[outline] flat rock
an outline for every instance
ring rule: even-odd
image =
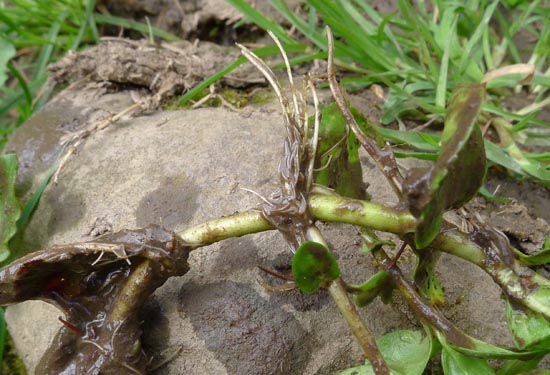
[[[238,113],[219,108],[159,112],[121,121],[90,136],[70,159],[61,173],[57,184],[49,183],[21,241],[27,250],[43,248],[55,244],[89,241],[99,233],[158,224],[175,231],[224,215],[257,206],[259,199],[242,188],[268,195],[275,189],[285,132],[279,110],[249,107]],[[362,362],[361,350],[326,292],[307,295],[294,291],[284,294],[267,291],[257,280],[275,282],[256,267],[288,269],[291,257],[281,236],[273,231],[228,240],[194,251],[190,260],[191,271],[183,277],[171,279],[154,293],[143,312],[144,348],[152,357],[152,374],[331,374]],[[129,104],[128,92],[96,97],[92,89],[63,93],[19,129],[6,149],[18,154],[22,166],[18,182],[19,196],[28,197],[59,150],[59,140],[62,135],[123,108]],[[497,344],[509,344],[500,292],[487,275],[465,262],[444,256],[439,269],[444,288],[451,297],[446,312],[462,328],[474,335]],[[13,339],[31,375],[57,326],[61,327],[59,311],[39,302],[29,302],[7,308],[6,316]],[[321,224],[321,228],[334,250],[345,279],[351,282],[363,281],[375,273],[370,256],[362,254],[353,227]],[[377,301],[360,312],[377,337],[392,330],[414,327],[419,323],[398,297],[390,306]],[[377,202],[392,202],[391,191],[364,155],[365,180],[370,182],[369,191]],[[412,256],[404,256],[405,265],[413,262]]]

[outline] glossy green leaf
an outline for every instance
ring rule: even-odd
[[[495,373],[493,369],[489,366],[485,360],[473,357],[476,353],[465,353],[458,348],[447,343],[445,336],[440,332],[435,332],[436,336],[441,344],[442,345],[441,360],[442,365],[445,375],[494,375]],[[474,344],[478,343],[485,344],[474,339],[470,344]],[[486,344],[489,348],[492,345]]]
[[[356,304],[360,307],[366,306],[381,294],[386,294],[392,291],[392,287],[391,282],[391,278],[389,273],[385,271],[381,271],[374,275],[361,285],[355,286],[352,288],[356,289],[357,293],[354,298]]]
[[[316,165],[318,171],[315,176],[315,182],[333,189],[342,196],[360,199],[366,198],[362,175],[362,170],[359,158],[359,143],[353,133],[348,131],[345,120],[335,102],[322,109],[319,130],[319,136]],[[359,125],[367,136],[376,139],[379,135],[356,108],[351,107],[351,112]]]
[[[506,316],[508,324],[515,345],[519,350],[528,349],[533,350],[538,349],[546,351],[550,351],[550,322],[543,316],[525,307],[516,305],[508,299],[506,299]]]
[[[326,247],[318,242],[306,241],[297,249],[292,260],[292,272],[297,286],[305,293],[310,294],[316,292],[319,288],[327,286],[329,283],[339,277],[340,271],[337,263],[334,257]]]
[[[463,85],[456,89],[450,101],[445,121],[445,125],[441,138],[441,148],[437,162],[430,169],[413,169],[406,178],[404,186],[404,191],[407,197],[410,210],[419,220],[415,236],[416,247],[420,249],[428,246],[438,233],[444,211],[451,208],[458,208],[471,199],[482,185],[485,173],[485,155],[484,144],[480,129],[476,122],[485,93],[484,87],[480,84]]]
[[[14,188],[17,172],[17,159],[15,154],[0,155],[0,262],[8,257],[10,253],[7,244],[16,232],[17,228],[16,223],[21,213],[20,205],[16,197]]]
[[[377,345],[381,353],[389,367],[393,375],[422,375],[432,352],[432,339],[420,331],[410,330],[398,330],[385,335],[381,337],[377,340]],[[376,375],[370,363],[367,361],[364,365],[348,369],[338,374],[340,375]]]

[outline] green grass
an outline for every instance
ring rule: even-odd
[[[388,97],[383,107],[382,124],[398,124],[401,141],[417,151],[426,151],[409,142],[404,121],[411,119],[419,123],[433,121],[437,124],[445,114],[447,100],[452,90],[462,83],[480,82],[486,73],[503,66],[527,62],[535,67],[535,72],[529,85],[522,88],[518,84],[521,74],[513,74],[488,82],[489,97],[482,116],[485,123],[500,119],[493,127],[500,136],[500,145],[487,140],[488,156],[492,163],[502,165],[518,178],[528,177],[545,185],[550,184],[549,153],[525,152],[522,145],[550,145],[550,124],[537,118],[538,113],[549,104],[550,78],[550,5],[548,1],[494,0],[490,1],[474,0],[463,2],[448,0],[433,1],[435,9],[428,9],[427,2],[420,1],[415,9],[408,0],[397,0],[397,11],[387,14],[380,13],[365,0],[306,0],[299,12],[291,10],[283,0],[270,0],[271,5],[310,43],[314,57],[324,57],[328,49],[324,26],[330,26],[335,36],[335,57],[340,67],[353,75],[351,88],[364,88],[374,83],[381,84],[389,88]],[[259,27],[270,29],[274,23],[250,7],[245,0],[228,0]],[[515,111],[506,110],[502,103],[508,97],[512,97],[520,90],[527,91],[531,98],[528,106]],[[278,26],[271,30],[282,40],[289,42],[285,30]],[[516,43],[516,38],[532,41],[529,50],[524,50],[524,42]]]
[[[289,8],[284,0],[270,0],[273,7],[301,34],[299,42],[288,36],[288,30],[258,12],[244,0],[228,0],[249,19],[263,29],[274,31],[289,53],[299,53],[290,61],[295,64],[310,60],[326,58],[327,44],[324,27],[330,26],[336,38],[335,55],[338,66],[349,73],[343,80],[350,89],[364,88],[376,82],[388,88],[388,97],[382,108],[382,124],[398,124],[401,133],[407,132],[406,120],[412,120],[420,124],[430,121],[437,125],[445,114],[446,103],[452,90],[461,83],[479,82],[487,72],[500,67],[521,62],[533,64],[535,72],[529,85],[522,88],[516,83],[521,75],[513,75],[489,82],[490,97],[484,106],[482,119],[487,123],[500,118],[492,133],[500,135],[488,141],[488,152],[491,163],[503,166],[518,178],[530,178],[545,185],[550,184],[549,154],[524,146],[550,146],[550,124],[539,119],[536,115],[550,104],[550,5],[548,0],[523,1],[519,0],[468,1],[464,2],[445,0],[433,1],[435,9],[431,9],[421,0],[415,9],[409,1],[397,0],[397,11],[387,14],[380,13],[365,0],[306,0],[298,11]],[[52,87],[47,84],[46,66],[70,51],[99,41],[98,27],[104,24],[135,30],[150,38],[174,40],[178,37],[145,24],[95,12],[95,0],[13,0],[0,2],[0,148],[10,132],[45,104],[51,95]],[[183,104],[246,61],[241,58],[177,99],[178,104]],[[531,102],[523,108],[510,111],[501,103],[521,90],[528,93]],[[407,151],[399,150],[398,155],[430,157],[410,143],[403,142],[414,149]],[[259,56],[277,53],[273,45],[255,51]],[[528,50],[515,40],[520,36],[531,42]]]

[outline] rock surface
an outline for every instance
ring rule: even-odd
[[[117,123],[89,137],[65,166],[57,183],[48,186],[26,231],[23,242],[26,249],[37,249],[56,244],[87,241],[103,231],[142,227],[154,223],[177,231],[213,218],[256,206],[259,199],[240,188],[247,188],[267,196],[277,184],[277,171],[285,132],[279,110],[249,107],[238,113],[221,108],[159,112]],[[276,282],[258,270],[257,265],[278,269],[289,267],[291,257],[280,235],[273,231],[229,240],[193,252],[190,261],[191,271],[183,277],[171,279],[155,293],[143,311],[144,348],[152,357],[152,374],[332,374],[361,362],[361,351],[327,293],[304,295],[297,291],[282,294],[269,292],[258,283],[258,278]],[[15,134],[6,150],[18,153],[21,166],[18,185],[19,196],[28,196],[59,150],[59,136],[128,106],[129,96],[123,93],[95,97],[94,91],[82,90],[62,94],[36,115]],[[500,292],[487,275],[463,261],[444,256],[438,271],[449,298],[448,316],[469,333],[497,344],[509,344]],[[6,316],[12,336],[31,374],[59,324],[57,310],[40,302],[28,302],[7,308]],[[365,280],[375,272],[370,256],[362,255],[352,227],[320,224],[338,259],[345,279],[353,283]],[[384,305],[378,300],[362,311],[364,319],[377,336],[393,330],[414,327],[418,322],[398,297],[393,305]],[[370,183],[369,191],[375,201],[385,203],[393,201],[389,188],[364,156],[365,180]],[[405,254],[402,261],[409,264],[414,260]]]

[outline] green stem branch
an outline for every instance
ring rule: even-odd
[[[208,245],[226,239],[275,229],[264,217],[259,210],[252,209],[247,211],[234,214],[209,221],[187,229],[177,233],[177,236],[195,249],[199,247]]]
[[[328,288],[329,293],[333,299],[354,335],[360,344],[366,357],[372,365],[374,372],[378,375],[390,375],[390,371],[376,344],[375,337],[370,331],[363,320],[360,316],[355,305],[350,298],[346,290],[345,284],[339,276],[337,279],[332,281]],[[317,227],[313,226],[307,229],[306,238],[308,240],[323,244],[325,247],[329,248],[323,237]]]
[[[502,262],[495,262],[488,258],[488,249],[483,249],[464,234],[456,230],[442,231],[436,238],[431,246],[438,250],[457,256],[477,265],[490,275],[505,293],[521,301],[526,306],[550,318],[550,281],[539,275],[515,259],[509,264]],[[372,230],[388,232],[402,236],[414,231],[416,224],[415,218],[407,211],[402,211],[375,203],[333,195],[311,193],[308,199],[309,211],[313,218],[330,222],[346,223],[371,228]],[[178,236],[195,248],[211,244],[221,240],[274,229],[257,209],[244,212],[216,219],[180,232]]]

